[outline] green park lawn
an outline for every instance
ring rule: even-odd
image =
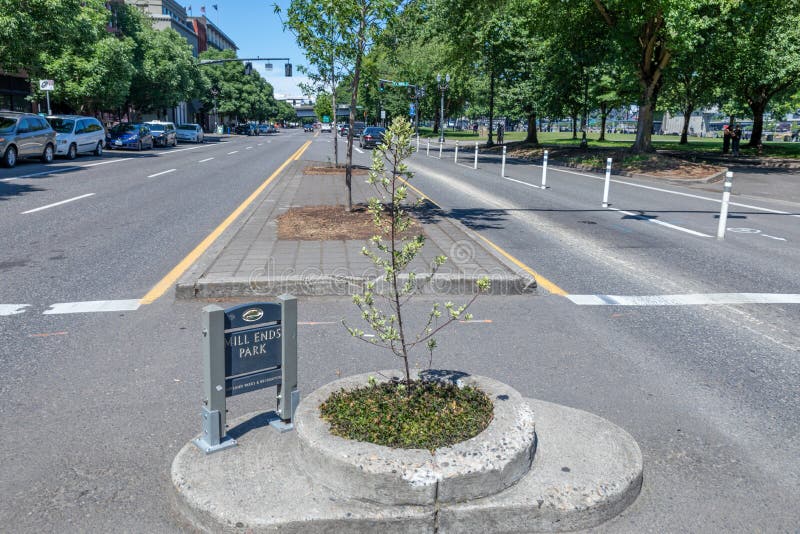
[[[711,153],[722,153],[722,139],[689,137],[687,145],[679,145],[679,136],[654,135],[652,138],[653,144],[657,150]],[[619,150],[627,148],[633,144],[635,136],[631,134],[606,134],[606,141],[598,142],[599,133],[591,133],[587,136],[590,148],[606,148]],[[800,143],[779,141],[764,141],[764,147],[763,156],[783,158],[800,158]],[[580,143],[580,133],[578,139],[572,139],[572,132],[539,132],[538,137],[540,144],[549,146],[568,147],[578,147]],[[471,131],[454,131],[446,130],[445,135],[447,139],[456,139],[467,142],[486,141],[487,136],[474,135]],[[506,142],[522,141],[527,136],[526,132],[505,132],[505,138]],[[422,138],[435,138],[432,129],[420,127],[420,134]],[[742,156],[756,155],[756,150],[748,147],[742,142],[741,151]]]

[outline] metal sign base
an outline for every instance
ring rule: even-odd
[[[220,436],[221,420],[219,411],[215,410],[209,410],[203,406],[202,420],[203,418],[203,430],[201,436],[193,440],[193,443],[206,454],[211,454],[237,445],[237,441],[227,436]]]

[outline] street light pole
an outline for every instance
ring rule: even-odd
[[[438,87],[441,93],[440,122],[440,143],[444,143],[444,101],[445,91],[448,89],[450,80],[450,75],[446,73],[445,79],[445,83],[440,83],[442,82],[442,78],[440,74],[437,74],[437,81]]]

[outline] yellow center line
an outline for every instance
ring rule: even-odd
[[[155,285],[148,292],[139,302],[143,305],[150,304],[159,298],[172,286],[176,283],[179,278],[213,243],[288,165],[301,156],[311,143],[308,139],[302,146],[285,161],[246,199],[218,226],[204,239],[163,278]]]
[[[538,286],[543,288],[553,294],[564,296],[569,294],[557,285],[545,277],[541,275],[493,242],[485,237],[474,231],[476,236],[480,238],[496,251],[529,274],[535,279]],[[442,206],[420,190],[402,178],[398,179],[418,194],[424,199],[428,200],[441,209]]]

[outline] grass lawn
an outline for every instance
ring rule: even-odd
[[[715,153],[722,154],[722,139],[688,137],[687,145],[679,145],[679,136],[652,135],[653,144],[657,150]],[[587,136],[590,148],[607,148],[620,150],[630,147],[633,143],[635,138],[634,134],[606,134],[606,140],[602,142],[597,141],[599,134],[591,133]],[[782,158],[800,158],[800,143],[779,141],[768,142],[763,141],[764,148],[763,155]],[[572,139],[572,132],[538,132],[539,144],[564,147],[578,147],[580,143],[580,133],[577,139]],[[487,136],[474,135],[471,131],[455,131],[445,130],[445,137],[450,140],[457,139],[461,141],[472,142],[476,141],[483,142],[487,141]],[[505,132],[505,142],[520,141],[526,138],[527,132]],[[756,150],[746,147],[743,142],[740,153],[744,156],[756,156]],[[423,139],[427,137],[435,138],[432,129],[420,127],[420,135]],[[496,135],[492,138],[496,141]]]

